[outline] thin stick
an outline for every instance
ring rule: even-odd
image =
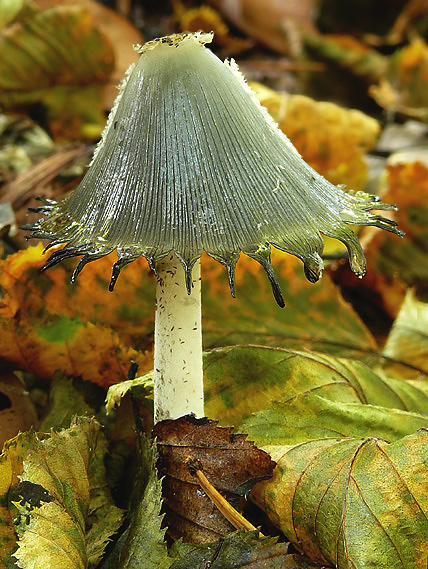
[[[215,488],[208,480],[202,471],[197,469],[195,475],[201,487],[213,502],[226,519],[237,529],[244,529],[250,531],[258,530],[255,526],[254,526],[235,509],[228,502]],[[259,537],[264,537],[260,532],[259,533]]]

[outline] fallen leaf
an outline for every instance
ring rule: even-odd
[[[339,569],[375,567],[379,569],[389,569],[393,566],[425,569],[428,552],[428,532],[427,451],[428,432],[423,429],[391,444],[379,439],[341,438],[319,439],[287,447],[270,448],[278,463],[271,480],[258,484],[255,489],[257,502],[263,506],[271,519],[297,548],[318,563],[331,565]]]
[[[337,355],[364,358],[378,350],[375,340],[350,305],[344,301],[327,274],[315,286],[305,279],[300,261],[287,254],[272,250],[272,262],[287,304],[283,311],[272,301],[271,287],[258,263],[244,257],[239,260],[236,272],[236,300],[227,294],[228,281],[223,267],[218,262],[203,263],[202,285],[203,335],[205,348],[210,348],[247,343],[285,347],[291,349],[308,349]]]
[[[416,37],[411,43],[396,51],[391,58],[389,68],[379,84],[371,86],[370,93],[381,107],[411,117],[426,121],[428,120],[428,98],[426,94],[428,85],[428,47],[423,39]]]
[[[164,517],[161,513],[162,497],[162,482],[158,477],[156,467],[157,454],[155,445],[152,445],[139,428],[137,432],[138,466],[128,519],[130,524],[120,538],[103,567],[103,569],[139,569],[143,567],[161,569],[167,569],[173,564],[173,559],[168,556],[166,544],[164,540],[166,530],[160,526]]]
[[[250,442],[245,440],[247,435],[232,434],[232,427],[217,427],[218,422],[205,419],[197,419],[189,415],[176,420],[166,420],[159,423],[154,428],[159,454],[159,472],[165,476],[163,486],[166,505],[166,515],[165,519],[169,534],[174,540],[181,536],[187,541],[198,543],[210,542],[231,532],[233,528],[201,489],[191,469],[201,470],[216,489],[236,507],[240,498],[245,496],[256,482],[269,477],[274,465],[268,455],[258,449]]]
[[[33,426],[37,425],[38,421],[37,412],[24,383],[12,372],[5,372],[0,375],[0,446],[2,447],[6,441],[16,436],[19,432],[23,432],[29,430]]]
[[[288,544],[278,543],[276,538],[260,538],[257,531],[241,531],[229,534],[215,543],[200,545],[187,544],[180,541],[174,543],[171,549],[171,555],[177,558],[171,569],[204,569],[208,567],[212,569],[232,569],[236,568],[259,569],[310,569],[309,565],[299,556],[287,553]]]
[[[339,266],[334,269],[333,278],[340,283],[347,296],[362,300],[366,307],[371,307],[371,316],[374,322],[379,316],[379,310],[383,311],[388,318],[395,319],[405,296],[407,285],[425,288],[428,281],[428,265],[426,261],[428,250],[428,233],[427,229],[428,209],[427,205],[428,193],[428,167],[420,161],[412,159],[411,155],[401,153],[395,158],[393,154],[390,160],[394,162],[388,165],[385,174],[385,187],[381,199],[398,205],[398,211],[394,213],[394,218],[406,233],[403,240],[392,240],[369,230],[364,230],[361,237],[364,244],[368,263],[367,273],[362,281],[354,278],[345,266]]]
[[[411,289],[409,289],[388,337],[383,352],[386,357],[383,367],[385,373],[407,379],[419,380],[411,383],[416,386],[424,385],[428,382],[421,380],[428,376],[428,304],[417,299]]]
[[[114,51],[114,69],[110,79],[110,83],[106,87],[104,101],[104,105],[107,110],[112,107],[118,91],[116,87],[122,79],[130,65],[138,60],[138,55],[132,48],[132,44],[144,44],[144,38],[141,32],[129,19],[122,16],[116,11],[101,3],[95,0],[79,0],[78,5],[87,10],[92,14],[92,20],[103,35],[108,38]],[[34,0],[37,7],[41,10],[45,10],[59,6],[71,6],[75,5],[75,0]]]
[[[69,284],[71,273],[69,264],[60,265],[42,274],[38,272],[45,262],[41,244],[10,256],[0,263],[0,285],[3,297],[0,301],[0,329],[3,341],[0,347],[0,356],[19,368],[49,379],[56,370],[107,386],[126,378],[130,360],[136,361],[142,374],[152,370],[152,333],[154,325],[154,282],[145,260],[141,258],[125,268],[113,294],[107,290],[114,254],[96,261],[85,268],[74,287]],[[321,350],[342,355],[367,356],[377,351],[376,343],[349,304],[345,303],[327,275],[316,285],[306,282],[300,262],[291,256],[274,251],[272,258],[282,288],[290,300],[287,310],[280,310],[273,301],[271,287],[262,268],[254,261],[243,257],[239,262],[236,275],[237,300],[228,295],[228,280],[223,266],[204,255],[203,262],[203,303],[204,345],[210,347],[251,342]]]
[[[130,329],[138,337],[146,334],[152,323],[154,306],[150,310],[143,300],[142,306],[130,304],[128,294],[138,294],[141,286],[141,263],[137,260],[136,273],[125,273],[130,277],[134,274],[134,279],[122,279],[115,294],[108,293],[106,271],[110,272],[111,259],[94,263],[94,270],[88,270],[75,288],[69,284],[69,273],[62,267],[41,275],[39,271],[43,265],[42,245],[9,256],[0,263],[0,285],[3,295],[0,304],[1,356],[21,369],[42,377],[51,378],[57,369],[67,375],[74,375],[107,386],[126,377],[131,360],[136,361],[143,372],[152,369],[152,356],[131,348]],[[111,328],[110,323],[123,332],[123,339]],[[137,331],[131,327],[133,321],[140,323]],[[151,347],[151,340],[142,348]]]
[[[245,421],[239,426],[239,430],[245,430],[256,443],[263,448],[273,445],[293,445],[311,440],[360,436],[382,438],[390,441],[394,441],[413,432],[427,424],[428,418],[428,406],[425,407],[425,414],[400,410],[394,408],[343,401],[339,398],[335,400],[328,399],[313,392],[299,394],[292,401],[275,403],[270,407],[256,413]],[[426,394],[424,398],[426,404],[427,399]]]
[[[307,163],[334,184],[345,184],[355,190],[363,190],[367,179],[367,166],[364,156],[375,144],[380,132],[380,126],[378,121],[357,110],[344,108],[331,102],[319,102],[305,96],[277,92],[259,84],[251,83],[251,87],[255,90],[262,105],[266,107],[279,126],[292,142]]]
[[[361,403],[362,415],[351,422],[357,431],[336,431],[344,436],[359,434],[357,426],[360,420],[362,429],[364,413],[369,417],[371,406],[379,406],[390,409],[391,421],[385,419],[392,429],[397,429],[401,437],[422,426],[424,422],[412,423],[410,429],[403,431],[405,424],[399,417],[399,410],[428,415],[428,382],[409,382],[380,375],[360,362],[313,352],[302,352],[273,347],[253,346],[234,346],[229,348],[218,349],[205,353],[204,366],[205,412],[212,417],[221,417],[221,423],[239,425],[247,433],[247,424],[242,422],[255,412],[265,410],[266,418],[275,410],[269,410],[275,401],[282,402],[285,424],[291,422],[292,428],[304,428],[292,422],[299,416],[322,429],[328,412],[327,406],[322,414],[319,408],[312,412],[309,396],[313,394],[330,401],[335,407],[339,421],[351,421],[352,416],[341,412],[341,405]],[[383,432],[361,433],[367,436],[388,436]],[[266,428],[263,443],[274,434]],[[272,423],[283,424],[279,418]],[[398,415],[397,419],[392,419],[396,411]]]
[[[8,108],[40,102],[46,102],[54,133],[65,138],[73,138],[82,136],[82,125],[84,121],[97,123],[100,129],[104,123],[102,88],[108,81],[114,67],[114,53],[110,41],[98,31],[88,10],[78,5],[56,7],[36,13],[30,17],[3,30],[0,35],[0,49],[2,56],[0,63],[0,101],[3,107]],[[74,104],[78,106],[80,115],[73,110],[73,104],[63,98],[65,94],[72,97]],[[83,101],[88,102],[89,97],[92,105],[85,108]]]
[[[18,513],[16,528],[18,535],[18,549],[14,553],[20,568],[25,569],[39,565],[48,567],[75,568],[96,567],[111,536],[120,528],[123,512],[114,506],[105,481],[104,456],[108,447],[99,430],[100,425],[92,419],[81,419],[65,430],[54,432],[44,438],[36,438],[29,454],[24,460],[23,472],[20,476],[21,481],[15,490],[19,498],[14,504]]]
[[[72,379],[66,377],[56,373],[49,386],[49,402],[44,415],[38,427],[39,432],[48,432],[52,429],[56,430],[60,429],[69,428],[73,417],[94,416],[96,412],[86,402],[83,395],[74,387]]]

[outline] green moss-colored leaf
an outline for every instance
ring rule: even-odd
[[[335,566],[339,569],[375,567],[379,569],[401,568],[408,569],[425,569],[428,552],[428,431],[422,430],[390,444],[378,439],[319,439],[276,450],[281,454],[272,479],[259,485],[256,490],[256,498],[289,539],[315,561]]]

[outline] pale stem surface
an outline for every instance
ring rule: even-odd
[[[193,412],[198,418],[204,416],[202,356],[201,297],[200,260],[193,266],[191,295],[187,294],[184,271],[180,262],[174,254],[170,254],[157,264],[158,280],[156,290],[156,304],[154,346],[154,399],[155,423],[168,418],[176,418]]]

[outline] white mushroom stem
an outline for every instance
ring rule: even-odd
[[[204,416],[202,357],[201,298],[200,260],[193,267],[191,295],[187,294],[184,270],[176,256],[171,253],[157,265],[158,277],[156,292],[156,304],[154,346],[154,415],[155,423],[168,418],[176,418],[193,412],[198,418]]]

